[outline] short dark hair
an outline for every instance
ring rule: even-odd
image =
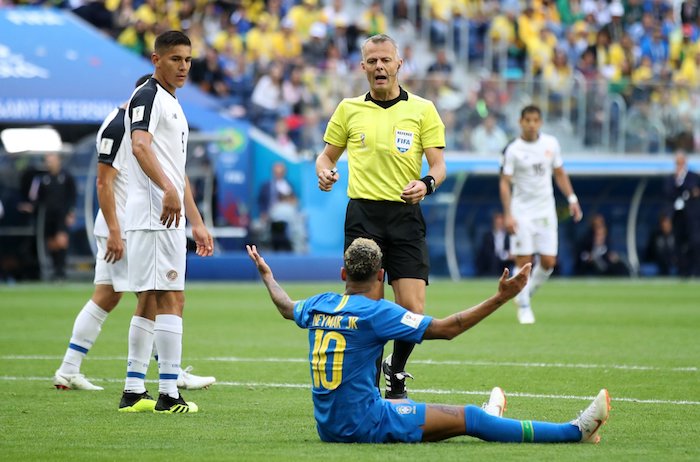
[[[161,54],[171,48],[179,45],[183,45],[191,47],[191,41],[183,32],[179,31],[171,30],[158,35],[155,41],[154,49],[157,54]]]
[[[137,88],[140,86],[152,77],[152,73],[148,73],[150,74],[145,74],[138,79],[137,80],[135,84],[135,88]]]
[[[529,114],[535,113],[541,118],[542,115],[541,110],[538,106],[534,105],[527,105],[522,109],[521,114],[521,119],[525,118],[526,115]]]
[[[356,238],[346,250],[344,254],[344,266],[349,280],[357,282],[362,282],[371,280],[378,272],[382,266],[382,251],[376,242],[370,239],[364,238]]]

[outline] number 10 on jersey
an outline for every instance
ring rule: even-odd
[[[344,351],[346,347],[346,339],[341,333],[333,331],[326,331],[319,329],[315,331],[315,337],[311,363],[313,382],[314,387],[322,387],[326,389],[332,390],[338,387],[342,380],[342,371],[344,355]],[[330,381],[328,377],[328,353],[332,342],[334,342],[334,349],[330,350],[333,358],[330,370]]]

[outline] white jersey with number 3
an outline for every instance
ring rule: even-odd
[[[151,78],[133,92],[125,118],[125,125],[128,135],[137,130],[148,131],[152,136],[151,146],[163,171],[177,189],[181,204],[181,214],[184,214],[185,169],[187,144],[189,131],[187,120],[177,98],[162,87],[155,79]],[[129,158],[129,171],[128,194],[126,213],[126,230],[162,230],[167,229],[160,221],[162,206],[163,191],[144,173],[133,153]],[[185,229],[185,220],[183,216],[179,224],[180,229]],[[131,136],[125,136],[129,144],[129,152],[131,152]],[[170,229],[175,229],[173,224]]]
[[[504,150],[501,162],[502,173],[511,176],[512,189],[511,212],[515,217],[540,218],[550,217],[555,219],[556,215],[552,178],[553,170],[563,165],[559,143],[555,137],[545,134],[540,134],[535,142],[528,142],[519,137],[510,143]]]

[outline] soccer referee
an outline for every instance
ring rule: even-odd
[[[320,190],[329,192],[339,177],[334,166],[347,148],[349,173],[348,190],[349,201],[346,212],[344,249],[359,237],[371,238],[380,245],[384,257],[382,263],[394,292],[396,303],[414,313],[423,314],[429,271],[429,260],[426,239],[426,228],[419,202],[433,193],[446,177],[446,169],[443,154],[445,143],[445,127],[433,103],[406,91],[399,86],[398,75],[402,63],[396,42],[388,35],[380,34],[367,38],[362,47],[362,67],[369,83],[370,92],[357,97],[344,99],[337,107],[328,124],[324,137],[326,146],[315,162]],[[411,375],[405,372],[405,366],[415,344],[396,340],[392,354],[383,361],[382,368],[386,381],[386,399],[406,399],[405,379]],[[430,169],[424,177],[420,177],[424,153]]]

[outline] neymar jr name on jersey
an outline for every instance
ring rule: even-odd
[[[358,330],[357,321],[360,317],[354,316],[334,315],[318,314],[313,315],[312,328],[342,329]]]

